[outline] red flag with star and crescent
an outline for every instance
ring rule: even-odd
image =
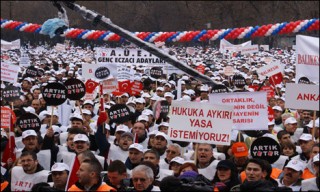
[[[275,74],[271,76],[270,75],[269,81],[272,86],[275,87],[276,85],[281,83],[283,79],[283,76],[281,72]]]

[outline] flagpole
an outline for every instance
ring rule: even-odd
[[[312,131],[312,140],[316,139],[315,138],[315,127],[316,115],[316,111],[315,109],[313,115],[313,119],[312,128],[313,126]]]

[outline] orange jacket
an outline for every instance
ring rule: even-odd
[[[272,168],[272,171],[270,177],[273,179],[278,179],[278,178],[282,172],[282,170],[277,168]],[[243,170],[240,174],[241,182],[243,183],[246,178],[245,170],[244,172]]]
[[[1,183],[1,187],[0,191],[4,191],[8,186],[9,185],[8,181],[5,181]]]
[[[302,174],[301,178],[305,180],[306,179],[314,178],[316,176],[307,168],[305,169],[304,170]]]
[[[101,184],[103,185],[100,185],[99,189],[98,187],[96,191],[102,191],[106,192],[113,191],[117,191],[117,190],[106,184]],[[68,190],[69,191],[85,191],[79,188],[78,188],[75,184],[71,186]]]

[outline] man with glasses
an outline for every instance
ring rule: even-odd
[[[160,191],[160,188],[155,186],[153,186],[154,176],[153,170],[149,167],[145,165],[140,165],[138,166],[132,170],[132,179],[135,191],[140,192],[145,191],[143,192],[156,191]]]
[[[175,143],[171,144],[169,144],[166,151],[166,157],[163,159],[161,159],[159,164],[160,166],[160,168],[165,169],[169,169],[169,165],[172,159],[176,157],[179,157],[181,154],[181,149],[180,145],[179,145]]]

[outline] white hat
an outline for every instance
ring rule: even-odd
[[[145,104],[145,102],[146,104],[145,99],[142,98],[139,98],[135,99],[136,104],[137,103],[141,103]]]
[[[284,167],[287,168],[291,168],[297,171],[303,171],[305,167],[304,165],[305,164],[298,160],[290,160],[286,166]]]
[[[286,90],[287,89],[283,87],[279,90],[282,92],[285,92]]]
[[[186,95],[182,96],[182,98],[180,98],[180,101],[191,101],[191,97],[189,95]]]
[[[23,131],[22,136],[23,139],[27,138],[25,137],[33,136],[37,136],[37,133],[33,130],[25,130],[27,131]]]
[[[253,80],[253,82],[251,83],[256,84],[254,83],[258,84],[261,82],[258,80]]]
[[[313,120],[311,120],[306,126],[310,128],[313,128]],[[315,127],[318,128],[319,128],[319,119],[318,117],[315,121]]]
[[[279,106],[273,106],[272,109],[275,110],[282,112],[283,111],[281,107]]]
[[[35,113],[35,109],[33,107],[29,106],[27,107],[23,107],[23,109],[27,112],[31,113]]]
[[[169,83],[167,83],[163,86],[167,86],[171,88],[171,84]]]
[[[131,144],[129,147],[129,151],[131,149],[135,149],[143,153],[144,151],[144,149],[142,145],[137,143],[133,143],[135,144]]]
[[[273,120],[268,122],[268,126],[272,125],[276,125],[275,124],[274,118]]]
[[[81,114],[77,113],[75,113],[70,117],[70,121],[75,120],[73,119],[78,119],[83,121],[83,116],[82,118]]]
[[[163,92],[164,90],[164,88],[162,87],[157,87],[156,91],[157,90],[159,90]]]
[[[169,127],[169,123],[167,122],[161,122],[158,127],[162,126]]]
[[[64,163],[55,163],[51,168],[51,172],[57,171],[61,172],[62,171],[66,171],[64,170],[69,171],[70,171],[70,169],[68,165]]]
[[[153,111],[152,111],[149,109],[144,109],[142,112],[142,114],[147,116],[152,115],[153,115]]]
[[[126,125],[122,124],[121,124],[116,127],[116,131],[115,132],[121,131],[126,132],[130,131],[129,130],[129,129]]]
[[[85,100],[83,104],[83,105],[87,104],[94,105],[93,101],[91,100]]]
[[[319,162],[319,153],[313,157],[313,164],[315,162]]]
[[[175,95],[170,92],[166,92],[164,95],[164,97],[169,97],[174,98]]]
[[[133,100],[130,100],[130,98],[127,103],[126,104],[126,105],[131,104],[137,105],[135,104],[137,103]]]
[[[158,130],[154,130],[150,132],[149,131],[148,136],[155,135],[158,133]]]
[[[160,97],[155,94],[149,99],[152,100],[156,101],[160,99]]]
[[[168,137],[168,135],[160,131],[154,136],[156,137],[160,137],[160,136],[165,138],[168,144],[170,140]]]
[[[184,163],[184,159],[178,156],[176,157],[174,157],[170,162],[170,163],[175,162],[181,165]]]
[[[151,98],[150,94],[148,93],[144,93],[140,96],[143,98],[147,97],[145,98]]]
[[[176,82],[172,80],[170,80],[169,83],[175,86],[176,86]]]
[[[300,136],[299,140],[307,141],[311,141],[312,140],[312,136],[313,135],[304,133]]]
[[[185,81],[181,81],[181,85],[185,85],[186,84]]]
[[[87,135],[83,134],[78,134],[74,136],[73,142],[80,141],[90,142],[89,141],[89,139]]]
[[[209,87],[207,85],[203,85],[200,87],[200,91],[205,91],[205,92],[209,91]]]
[[[92,115],[91,111],[87,109],[82,109],[82,112],[83,114]]]
[[[147,123],[149,119],[148,116],[142,114],[141,116],[140,114],[137,120],[138,121],[147,121]]]
[[[294,124],[298,122],[297,121],[294,117],[290,117],[286,119],[284,123],[284,125],[290,124]]]

